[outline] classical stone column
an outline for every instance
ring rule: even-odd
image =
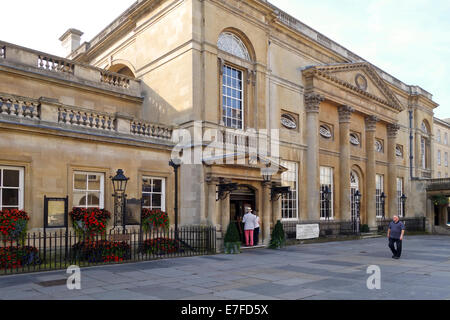
[[[375,141],[376,125],[379,119],[375,116],[370,116],[366,118],[366,153],[367,157],[366,172],[366,208],[367,212],[366,212],[369,228],[372,230],[377,230],[376,209],[376,169],[375,146]]]
[[[306,125],[306,141],[308,148],[306,158],[306,171],[307,205],[308,219],[312,221],[319,220],[320,218],[320,181],[319,158],[319,113],[320,103],[324,101],[324,97],[318,94],[313,93],[305,95]]]
[[[217,226],[217,216],[218,208],[217,193],[217,189],[218,179],[212,178],[213,177],[208,177],[206,178],[208,194],[207,199],[208,202],[207,207],[207,217],[202,217],[202,224],[207,224],[211,226]],[[203,222],[203,219],[205,219],[205,222]]]
[[[270,241],[271,233],[271,216],[272,212],[271,193],[271,183],[263,183],[263,194],[262,227],[262,231],[263,243],[264,245],[268,245]]]
[[[224,238],[227,230],[228,226],[230,222],[230,195],[226,195],[228,196],[223,200],[221,200],[221,216],[222,214],[221,228],[223,235]]]
[[[397,139],[397,135],[400,128],[399,124],[388,124],[387,127],[388,138],[387,141],[388,167],[388,192],[387,196],[388,206],[388,214],[386,218],[391,217],[398,214],[397,185],[397,159],[396,155]]]
[[[281,207],[282,197],[281,197],[277,200],[272,202],[272,220],[273,226],[274,228],[277,222],[282,220],[282,214]]]
[[[350,128],[351,116],[354,111],[354,109],[348,106],[341,106],[338,110],[339,114],[340,132],[340,177],[339,181],[340,191],[340,221],[351,221],[351,210],[350,203],[351,199],[350,180]]]

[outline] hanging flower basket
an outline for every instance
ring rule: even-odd
[[[147,232],[153,229],[161,229],[168,230],[170,225],[169,217],[167,213],[161,210],[157,209],[152,210],[148,209],[143,209],[142,212],[142,226],[144,231]]]
[[[27,224],[30,219],[27,212],[14,209],[12,210],[6,210],[0,211],[0,236],[3,241],[18,241],[26,236],[27,228]]]
[[[72,224],[77,234],[83,237],[90,239],[100,235],[101,236],[106,235],[106,230],[107,224],[111,217],[111,213],[108,211],[103,209],[93,208],[86,209],[84,208],[75,208],[69,214],[72,219]]]

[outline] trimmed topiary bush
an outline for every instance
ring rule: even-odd
[[[271,239],[269,247],[271,249],[279,249],[284,246],[286,245],[286,238],[283,226],[281,222],[282,221],[278,221],[272,233]]]
[[[369,233],[370,231],[370,229],[368,225],[366,224],[365,224],[361,226],[361,232],[364,233]]]
[[[227,254],[236,254],[240,253],[241,242],[238,230],[235,223],[231,222],[228,227],[224,240],[225,252]]]

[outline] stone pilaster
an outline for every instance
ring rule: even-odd
[[[211,226],[217,226],[218,222],[217,221],[218,209],[217,193],[217,189],[218,179],[210,177],[207,177],[206,179],[208,196],[207,197],[208,204],[207,211],[207,216],[205,217],[201,217],[201,223],[203,224],[207,224]]]
[[[350,180],[350,128],[351,116],[354,111],[354,109],[348,106],[341,106],[338,110],[339,114],[340,132],[340,177],[339,181],[340,189],[340,215],[339,219],[342,221],[351,221],[351,212],[350,203],[351,199]]]
[[[319,115],[320,103],[324,101],[324,96],[312,93],[305,95],[306,125],[306,141],[308,148],[306,158],[306,168],[307,174],[306,178],[307,198],[307,209],[308,219],[312,221],[320,219],[320,181],[319,158]]]
[[[230,195],[226,195],[228,196],[223,200],[221,200],[221,228],[223,236],[224,239],[225,235],[227,229],[230,222]]]
[[[263,186],[263,194],[262,227],[262,231],[263,243],[264,245],[268,245],[270,241],[271,235],[271,218],[272,214],[271,191],[271,183],[264,183]]]
[[[388,136],[387,142],[388,168],[388,188],[387,203],[388,207],[387,214],[387,219],[388,217],[392,218],[393,216],[398,214],[397,186],[397,158],[396,154],[397,140],[397,135],[400,128],[399,124],[388,124],[387,129]]]
[[[376,125],[379,119],[375,116],[370,116],[366,118],[366,153],[367,157],[366,172],[366,206],[367,210],[366,214],[369,227],[372,231],[377,229],[376,210],[376,169],[375,146],[375,141]]]

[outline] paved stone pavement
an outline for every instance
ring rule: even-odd
[[[66,279],[68,275],[63,271],[47,273],[0,277],[0,299],[9,300],[64,300],[68,299],[87,300],[295,300],[303,299],[314,300],[414,300],[418,299],[433,300],[450,300],[450,236],[410,236],[404,240],[404,254],[401,260],[393,260],[385,238],[354,241],[322,243],[294,246],[279,250],[257,249],[248,251],[239,255],[222,255],[202,257],[194,257],[82,269],[82,290],[69,291],[66,286],[44,287],[38,284],[45,281]],[[381,290],[368,290],[367,285],[367,269],[371,264],[381,267]]]

